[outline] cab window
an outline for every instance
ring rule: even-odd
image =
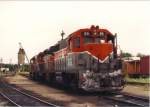
[[[74,46],[75,48],[79,48],[80,46],[80,38],[78,37],[79,38],[75,38],[74,41]]]
[[[95,43],[101,43],[100,40],[101,42],[101,38],[100,37],[96,37],[95,39]]]
[[[93,43],[94,42],[94,38],[89,36],[85,36],[87,37],[84,37],[84,43]]]

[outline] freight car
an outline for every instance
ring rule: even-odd
[[[130,77],[135,77],[133,78],[142,77],[149,77],[150,67],[150,56],[145,56],[141,57],[134,57],[128,58],[126,61],[124,58],[123,62],[122,66],[123,65],[122,69],[126,75],[128,75]]]
[[[59,41],[58,43],[35,56],[30,60],[31,69],[30,73],[30,77],[36,80],[45,80],[50,82],[61,83],[66,86],[69,86],[76,89],[82,89],[88,91],[115,91],[123,89],[125,83],[123,78],[123,74],[121,70],[121,61],[117,54],[117,42],[116,35],[114,35],[106,29],[102,29],[97,26],[92,25],[90,28],[80,29],[76,31],[71,34],[66,38]]]
[[[138,57],[129,57],[131,58],[123,59],[122,68],[122,70],[127,76],[132,77],[138,77],[140,72],[140,58]]]
[[[140,75],[147,77],[149,77],[150,73],[149,75],[150,71],[150,56],[144,56],[140,58]]]

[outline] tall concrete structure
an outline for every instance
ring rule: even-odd
[[[18,65],[23,65],[25,62],[25,52],[23,48],[20,48],[18,54]]]

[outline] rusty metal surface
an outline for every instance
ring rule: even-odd
[[[144,56],[146,57],[142,57],[140,63],[140,73],[143,74],[147,74],[145,75],[149,74],[150,70],[150,56]]]

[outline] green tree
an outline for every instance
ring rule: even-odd
[[[146,56],[145,55],[141,53],[137,53],[138,54],[135,56],[140,57]]]
[[[122,57],[132,57],[133,55],[132,54],[127,52],[123,52],[122,55]]]

